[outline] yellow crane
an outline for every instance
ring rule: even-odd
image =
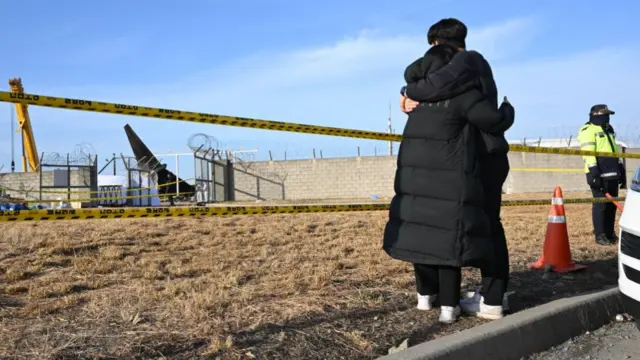
[[[23,151],[22,156],[22,166],[24,172],[39,172],[39,168],[40,166],[37,149],[32,127],[26,103],[22,104],[15,103],[16,114],[18,123],[20,127],[22,136]],[[19,93],[24,93],[21,78],[9,79],[9,84],[12,92]]]

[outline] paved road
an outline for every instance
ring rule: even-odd
[[[588,360],[615,360],[640,359],[640,332],[633,322],[623,322],[619,323],[612,323],[591,333],[588,333],[568,341],[543,353],[533,355],[526,358],[528,360],[571,360],[575,359]]]

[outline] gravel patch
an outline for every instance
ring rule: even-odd
[[[594,360],[640,359],[640,332],[632,320],[623,322],[614,322],[592,332],[588,332],[579,337],[570,340],[547,351],[529,356],[522,360],[571,360],[575,359]]]

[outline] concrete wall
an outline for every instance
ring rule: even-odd
[[[236,167],[234,171],[235,193],[235,201],[265,200],[338,199],[348,199],[369,198],[374,194],[382,198],[389,198],[394,195],[393,187],[396,165],[396,156],[380,156],[376,157],[365,157],[254,162],[247,168]],[[512,170],[505,184],[504,191],[509,194],[539,192],[550,193],[558,184],[565,191],[588,191],[584,174],[582,157],[576,156],[568,156],[511,152],[509,157]],[[627,163],[628,179],[632,175],[640,160],[628,159]],[[576,172],[534,171],[536,169],[572,169]],[[627,152],[640,153],[640,149],[631,149]],[[524,168],[532,171],[517,171]]]
[[[0,188],[4,189],[4,192],[11,197],[29,200],[40,200],[40,175],[42,175],[42,186],[54,186],[54,171],[43,171],[42,174],[36,173],[24,173],[20,172],[12,173],[0,173]],[[82,188],[71,189],[72,192],[82,192],[91,191],[92,186],[97,191],[97,179],[92,179],[90,169],[86,168],[87,169],[71,170],[71,185],[80,186],[86,186]],[[59,198],[67,199],[67,188],[43,188],[42,200],[55,200]],[[71,194],[71,199],[80,199],[90,197],[90,194],[82,193]],[[54,191],[58,193],[49,193]],[[63,179],[65,174],[62,174]]]
[[[546,192],[552,191],[557,186],[561,186],[564,191],[589,191],[583,170],[584,164],[581,156],[571,156],[525,153],[519,153],[515,152],[509,154],[510,167],[513,169],[510,173],[504,185],[503,191],[508,194]],[[577,172],[561,172],[560,169],[571,169]],[[550,171],[534,171],[537,169],[547,169]],[[554,169],[559,169],[555,172],[550,170]]]
[[[278,172],[273,172],[272,169],[280,164],[274,163],[255,163],[249,168],[244,168],[238,167],[234,168],[235,201],[260,200],[278,200],[287,199],[285,183],[286,179],[286,175],[289,171],[286,166]],[[304,196],[302,193],[297,196]],[[298,197],[288,199],[298,199]]]
[[[225,198],[225,182],[235,190],[227,198],[238,201],[268,200],[363,199],[376,195],[382,198],[390,198],[394,195],[393,185],[397,160],[395,156],[380,156],[376,157],[363,157],[254,162],[243,167],[236,164],[231,176],[225,176],[225,164],[215,164],[215,190],[217,202]],[[588,190],[582,170],[583,165],[581,157],[556,155],[534,154],[511,152],[509,156],[512,170],[503,188],[506,193],[542,192],[549,193],[559,184],[565,191],[584,191]],[[0,175],[0,187],[7,189],[6,193],[13,197],[35,200],[39,199],[39,173],[5,173]],[[89,169],[71,171],[71,185],[82,185],[87,187],[76,191],[88,191],[92,186]],[[532,170],[544,168],[576,169],[580,172],[516,171],[523,168]],[[628,179],[640,164],[640,160],[627,159]],[[53,185],[53,171],[42,172],[44,186]],[[60,197],[66,200],[66,194],[42,193],[42,200],[54,200]],[[71,199],[90,197],[88,194],[72,194]],[[66,192],[66,188],[42,190]],[[627,152],[640,153],[640,149],[631,149]]]
[[[537,168],[552,169],[576,169],[580,170],[584,168],[584,164],[582,157],[576,156],[551,155],[543,154],[520,153],[513,152],[509,154],[510,165],[513,170],[505,183],[504,189],[506,193],[544,192],[559,185],[566,191],[588,191],[589,189],[586,183],[586,178],[583,171],[572,173],[567,172],[517,171],[519,169],[525,168],[533,170]],[[630,179],[638,165],[640,165],[640,160],[636,159],[626,159],[627,178]],[[640,153],[640,149],[625,149],[629,153]]]
[[[254,162],[247,168],[236,167],[234,171],[235,191],[235,199],[239,201],[259,199],[263,200],[284,199],[292,200],[301,199],[325,199],[368,198],[374,194],[383,197],[389,197],[393,195],[393,185],[397,157],[381,156],[379,157],[340,158],[327,159]]]

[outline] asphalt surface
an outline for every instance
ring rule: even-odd
[[[524,358],[527,360],[567,360],[571,359],[592,360],[615,360],[640,359],[640,332],[633,321],[627,321],[623,322],[614,322],[594,331],[568,341],[547,351]]]

